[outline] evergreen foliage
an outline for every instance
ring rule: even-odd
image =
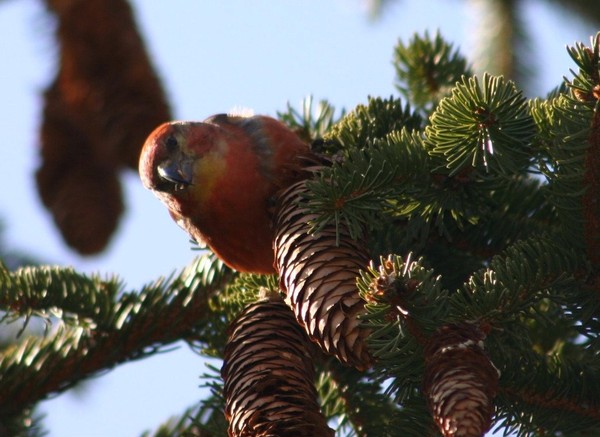
[[[372,331],[368,343],[376,365],[362,374],[321,355],[315,356],[318,389],[325,415],[339,424],[338,435],[374,436],[433,436],[438,432],[427,406],[423,385],[425,366],[424,347],[443,325],[471,323],[486,334],[483,344],[491,362],[500,373],[494,416],[495,426],[518,436],[567,436],[600,435],[600,98],[600,36],[593,37],[590,48],[580,43],[568,50],[577,68],[569,79],[544,99],[525,100],[516,83],[491,75],[473,76],[463,58],[440,36],[418,36],[396,47],[394,60],[399,88],[407,102],[398,97],[374,98],[337,118],[332,105],[322,100],[315,111],[309,99],[300,111],[290,108],[279,117],[314,142],[314,147],[333,161],[308,183],[307,201],[314,233],[332,224],[347,230],[353,238],[368,238],[371,261],[357,279],[357,287],[366,305],[362,324]],[[277,276],[237,275],[210,256],[201,257],[177,275],[152,282],[140,290],[126,292],[119,278],[82,275],[72,269],[53,267],[0,268],[0,306],[6,322],[23,323],[32,318],[44,319],[49,326],[44,336],[26,334],[0,352],[0,430],[23,436],[40,435],[39,421],[30,418],[36,402],[124,362],[148,357],[181,338],[205,355],[222,358],[228,324],[266,289],[271,293],[280,289]],[[223,404],[219,377],[211,378],[212,396],[149,436],[184,435],[224,435],[227,426],[220,415]]]
[[[394,63],[397,79],[397,88],[413,105],[426,113],[432,110],[442,98],[446,96],[460,79],[462,75],[472,75],[465,59],[453,46],[445,41],[438,32],[432,40],[427,32],[423,37],[415,34],[408,44],[399,41],[394,52]]]

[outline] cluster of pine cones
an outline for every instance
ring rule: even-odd
[[[332,224],[315,233],[310,232],[310,214],[302,199],[307,193],[305,180],[293,185],[282,194],[276,222],[275,252],[277,269],[280,277],[280,290],[285,297],[286,306],[276,295],[250,306],[233,322],[223,368],[230,436],[253,436],[270,437],[286,435],[285,429],[297,436],[332,436],[333,432],[320,413],[313,384],[315,347],[345,364],[363,371],[373,365],[375,359],[369,352],[366,341],[370,331],[361,325],[360,316],[365,314],[364,303],[358,292],[355,280],[368,263],[366,246],[352,238],[344,228]],[[423,389],[435,422],[444,437],[481,437],[490,427],[499,375],[483,348],[484,331],[474,323],[441,327],[431,338],[423,339],[425,370]],[[386,277],[373,281],[373,288],[389,281]],[[392,276],[383,267],[380,275]],[[305,329],[299,332],[298,325]]]

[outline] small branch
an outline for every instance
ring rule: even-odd
[[[556,393],[551,390],[543,393],[523,388],[500,387],[499,392],[504,395],[510,398],[515,398],[530,405],[534,405],[546,409],[552,409],[570,412],[584,417],[596,420],[600,420],[600,408],[596,405],[585,404],[577,400],[565,398]]]

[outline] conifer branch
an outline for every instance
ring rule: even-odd
[[[500,385],[496,400],[497,410],[497,420],[505,425],[508,430],[517,430],[519,436],[542,430],[561,432],[568,436],[578,432],[600,432],[600,406],[597,401],[598,386],[597,375],[600,370],[597,360],[593,352],[580,354],[581,358],[577,360],[557,354],[550,356],[544,356],[523,348],[519,350],[509,350],[504,345],[511,341],[502,335],[494,334],[494,338],[490,338],[488,350],[501,371]]]
[[[502,78],[484,74],[481,80],[474,76],[470,78],[463,77],[452,91],[451,96],[443,99],[430,118],[431,123],[425,130],[430,153],[437,163],[436,168],[442,174],[446,173],[451,176],[459,174],[468,175],[474,171],[476,179],[504,178],[521,173],[529,165],[531,141],[535,133],[535,127],[524,97],[513,83]]]
[[[427,344],[429,337],[444,319],[447,311],[447,293],[441,289],[440,278],[433,275],[433,271],[422,267],[423,260],[412,261],[409,255],[406,260],[398,256],[391,256],[380,260],[379,267],[371,263],[367,271],[363,271],[357,283],[360,295],[366,302],[365,307],[366,313],[363,324],[371,333],[368,338],[368,344],[371,352],[376,359],[375,368],[382,378],[392,378],[388,390],[401,403],[410,398],[420,386],[424,367],[423,347]]]
[[[302,100],[302,107],[301,111],[297,110],[288,103],[286,112],[277,112],[278,118],[291,128],[304,140],[309,143],[322,139],[339,117],[335,116],[335,108],[326,100],[321,100],[317,103],[316,108],[313,105],[313,97],[309,96]]]
[[[409,131],[421,128],[424,119],[411,109],[410,105],[397,98],[391,97],[385,99],[377,97],[369,97],[367,104],[360,104],[332,126],[324,136],[324,140],[335,142],[346,154],[351,150],[361,149],[370,146],[374,140],[383,138],[388,134],[395,131],[399,131],[405,128]]]
[[[200,404],[187,409],[180,415],[176,417],[172,417],[152,432],[148,431],[143,433],[140,437],[216,437],[225,435],[227,426],[223,426],[216,432],[209,428],[202,423],[207,420],[205,412],[209,414],[208,422],[215,416],[219,416],[220,421],[225,422],[222,410],[216,411],[208,411],[204,401]]]
[[[366,226],[376,227],[379,217],[384,213],[394,217],[405,217],[418,214],[429,217],[437,212],[436,205],[430,208],[428,203],[420,202],[417,198],[420,191],[428,191],[431,182],[426,151],[418,134],[403,127],[401,130],[388,133],[384,138],[369,137],[370,145],[365,148],[357,146],[346,151],[347,155],[343,161],[321,169],[317,177],[307,181],[307,192],[302,196],[307,199],[310,212],[315,214],[311,223],[316,231],[330,223],[347,228],[352,238],[358,238],[364,235]]]
[[[520,174],[513,164],[500,164],[503,171],[512,166],[514,174],[497,174],[495,178],[484,172],[450,175],[428,152],[429,147],[419,132],[415,117],[396,100],[369,99],[369,104],[352,111],[333,127],[326,138],[342,145],[345,158],[320,172],[319,178],[308,182],[309,191],[307,195],[311,212],[316,214],[313,223],[317,230],[327,223],[344,224],[355,239],[368,227],[370,232],[401,233],[402,248],[418,252],[439,244],[449,245],[473,256],[473,261],[482,263],[503,249],[511,242],[541,230],[547,231],[552,224],[551,209],[536,180]],[[506,155],[499,161],[511,161],[511,152],[519,156],[521,171],[529,160],[525,152],[533,132],[531,120],[520,96],[511,85],[485,84],[484,90],[472,89],[468,92],[479,96],[481,105],[487,105],[498,113],[498,125],[490,127],[502,132],[497,140],[513,151],[508,153],[498,150],[497,155]],[[455,135],[446,139],[452,147],[460,148],[463,137]],[[474,132],[470,134],[477,138],[478,122],[471,120]],[[454,131],[456,123],[453,119],[445,121]],[[513,137],[519,137],[520,145],[516,144]],[[436,227],[440,234],[429,231]],[[382,228],[388,222],[389,228]]]
[[[43,437],[47,435],[47,433],[43,426],[43,416],[34,409],[27,408],[18,414],[8,418],[0,417],[0,435],[13,437]]]
[[[595,127],[598,77],[598,53],[597,39],[592,41],[592,50],[580,43],[568,48],[569,54],[579,68],[579,72],[572,71],[574,77],[571,81],[564,79],[568,88],[554,94],[546,101],[535,100],[529,107],[538,127],[539,168],[549,181],[546,189],[549,202],[554,206],[561,224],[561,230],[569,244],[576,247],[585,248],[590,244],[595,245],[597,241],[590,234],[591,240],[586,233],[595,232],[590,226],[594,229],[599,210],[594,205],[597,197],[593,198],[594,186],[598,184],[594,169],[598,166],[592,150],[596,141]]]
[[[427,32],[423,37],[415,34],[407,45],[399,41],[394,51],[394,66],[396,71],[397,81],[396,85],[400,92],[404,95],[419,108],[428,111],[435,107],[440,100],[448,94],[456,83],[464,75],[470,75],[470,71],[465,60],[456,49],[445,41],[438,32],[432,39]]]
[[[184,338],[192,338],[201,327],[203,319],[208,319],[209,310],[208,299],[230,279],[231,273],[219,262],[212,262],[205,257],[194,262],[177,277],[171,280],[161,279],[154,283],[146,286],[138,293],[124,294],[116,304],[108,319],[96,327],[78,326],[60,326],[52,334],[42,338],[29,337],[3,351],[0,357],[0,373],[4,376],[0,381],[0,417],[5,418],[16,414],[38,401],[72,386],[81,380],[107,370],[120,363],[145,357],[160,350],[164,346]]]
[[[63,322],[79,325],[86,322],[101,325],[107,322],[115,308],[115,300],[122,289],[122,285],[117,277],[104,280],[96,276],[88,276],[80,274],[70,268],[52,267],[53,266],[24,267],[11,272],[4,266],[0,264],[0,283],[3,287],[3,292],[0,296],[0,306],[6,313],[4,318],[10,320],[22,317],[27,319],[33,316],[41,317],[47,319],[51,316],[58,316]]]
[[[393,417],[398,411],[399,407],[387,396],[383,393],[380,382],[374,379],[370,372],[360,372],[355,369],[341,365],[337,360],[327,359],[323,361],[323,369],[320,375],[320,379],[317,384],[323,406],[324,412],[330,418],[337,418],[341,429],[352,428],[350,435],[358,437],[374,437],[385,435]]]
[[[517,314],[523,314],[543,298],[556,299],[557,303],[566,304],[564,294],[570,292],[579,286],[574,274],[585,269],[585,261],[577,252],[563,245],[554,238],[541,235],[531,239],[518,242],[510,246],[503,254],[492,258],[488,267],[474,274],[466,283],[463,291],[453,295],[450,302],[452,308],[451,315],[457,319],[484,320],[497,323],[506,319],[509,324]]]
[[[557,395],[556,391],[552,389],[540,392],[535,391],[524,387],[501,387],[499,391],[509,398],[514,398],[522,402],[544,409],[569,412],[585,418],[591,419],[600,425],[600,406],[594,405],[582,404],[580,400],[576,399],[570,399]]]

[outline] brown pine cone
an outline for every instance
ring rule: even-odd
[[[277,296],[251,305],[232,323],[228,342],[225,349],[222,372],[226,402],[225,414],[229,422],[228,434],[232,437],[277,437],[292,436],[331,437],[335,434],[327,425],[324,416],[320,413],[314,381],[314,369],[311,354],[312,345],[295,320],[293,313]]]
[[[493,401],[498,389],[498,372],[483,349],[483,341],[486,336],[480,328],[473,324],[464,323],[459,325],[445,325],[434,334],[425,348],[425,360],[426,364],[424,386],[424,391],[435,421],[444,437],[481,437],[489,430],[494,409]]]
[[[116,168],[123,165],[137,171],[139,155],[145,139],[154,128],[170,118],[170,111],[160,81],[155,73],[136,25],[131,8],[126,0],[46,0],[50,8],[56,13],[58,20],[57,35],[60,51],[60,65],[57,82],[58,89],[69,108],[75,123],[88,135],[95,159],[111,164]]]
[[[54,84],[45,93],[44,116],[41,129],[41,152],[42,162],[36,173],[36,181],[40,197],[43,203],[49,210],[66,243],[80,253],[86,255],[97,253],[105,248],[118,225],[123,209],[122,197],[120,183],[114,168],[96,160],[91,152],[89,138],[78,125],[74,124],[71,114]]]
[[[334,355],[342,362],[363,371],[370,366],[372,359],[367,349],[366,338],[370,332],[360,326],[359,316],[364,313],[364,301],[360,298],[356,284],[360,269],[366,268],[368,261],[367,249],[362,242],[353,240],[342,225],[339,229],[339,245],[337,240],[336,228],[334,224],[330,224],[316,234],[311,234],[309,222],[315,218],[302,203],[303,194],[307,191],[304,180],[289,187],[280,197],[280,205],[276,215],[274,245],[277,270],[280,276],[280,284],[287,297],[286,301],[292,308],[300,324],[304,326],[311,339],[317,343],[326,353]]]
[[[45,0],[58,19],[57,36],[60,52],[60,63],[57,76],[44,95],[45,101],[41,131],[41,163],[36,175],[38,190],[43,203],[50,211],[66,243],[84,256],[101,252],[107,245],[118,225],[123,207],[118,171],[125,165],[137,171],[139,154],[146,137],[156,126],[170,118],[169,110],[160,82],[155,74],[136,26],[131,9],[126,0]]]

